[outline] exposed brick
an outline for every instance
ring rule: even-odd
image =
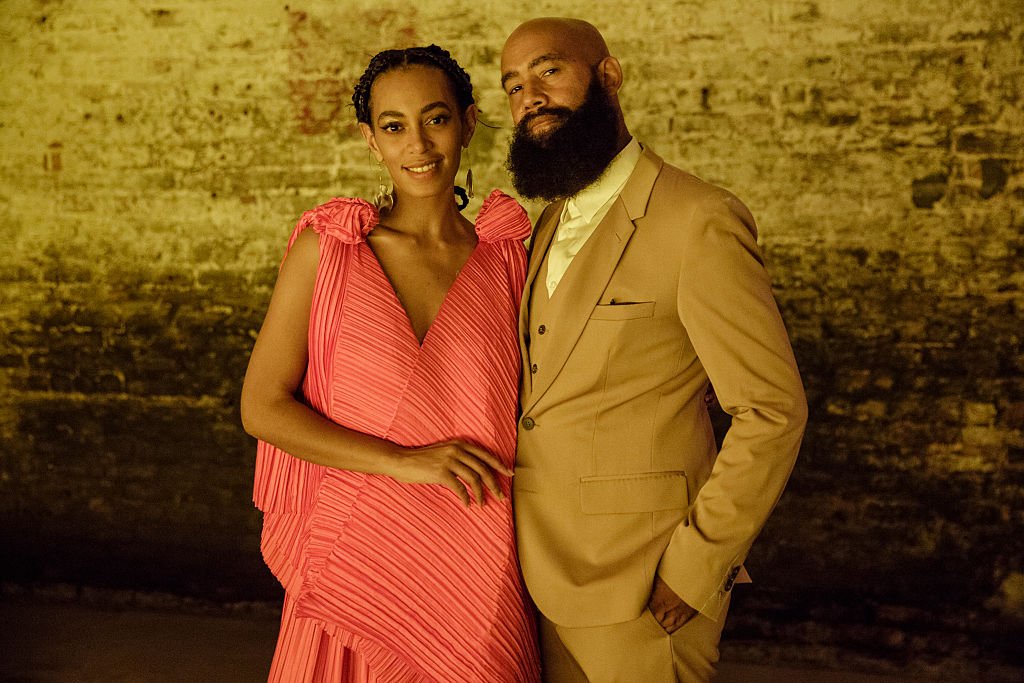
[[[898,660],[960,655],[1006,657],[1020,640],[1020,574],[1024,559],[1024,366],[1024,87],[1020,3],[770,2],[668,0],[624,13],[622,3],[565,1],[553,13],[584,16],[599,24],[626,71],[622,100],[631,130],[667,160],[735,191],[758,217],[761,243],[807,387],[812,419],[792,484],[748,560],[758,584],[747,601],[738,594],[729,627],[777,641],[860,643]],[[288,234],[301,212],[333,196],[373,194],[377,170],[354,123],[349,91],[370,56],[379,48],[435,41],[451,49],[473,76],[484,117],[470,151],[478,186],[510,186],[501,167],[511,126],[496,71],[503,38],[524,17],[522,5],[444,1],[401,5],[312,0],[301,4],[186,0],[143,7],[121,0],[87,3],[8,0],[0,17],[0,244],[0,543],[14,553],[0,565],[0,577],[165,588],[216,595],[269,595],[274,589],[258,558],[258,516],[249,505],[253,443],[238,426],[236,401],[251,344],[265,309]]]

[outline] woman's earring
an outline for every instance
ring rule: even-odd
[[[467,207],[470,199],[474,197],[473,182],[473,175],[471,166],[467,159],[467,170],[466,175],[465,188],[455,185],[454,192],[457,199],[457,208],[461,211]],[[468,150],[466,155],[468,158]]]
[[[456,199],[456,204],[459,211],[465,210],[469,203],[469,197],[465,189],[460,186],[454,186],[454,195]]]
[[[388,211],[392,208],[394,203],[393,194],[394,189],[393,186],[389,187],[384,183],[384,169],[382,164],[378,161],[378,189],[374,199],[374,204],[378,210],[378,213],[383,213]]]

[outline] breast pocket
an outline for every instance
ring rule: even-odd
[[[648,302],[626,303],[600,304],[595,307],[590,317],[591,320],[607,320],[616,321],[647,318],[653,317],[655,308],[655,301]]]

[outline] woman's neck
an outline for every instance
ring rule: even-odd
[[[415,236],[420,239],[446,241],[460,237],[471,223],[460,213],[455,203],[453,195],[415,198],[404,196],[396,196],[393,208],[381,216],[381,222],[393,230]]]

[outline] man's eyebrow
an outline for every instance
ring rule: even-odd
[[[546,53],[531,60],[527,66],[527,70],[533,69],[535,67],[539,64],[546,61],[564,61],[565,57],[564,57],[558,53]],[[519,72],[517,71],[509,71],[502,75],[501,80],[501,85],[503,89],[508,80],[517,76]]]

